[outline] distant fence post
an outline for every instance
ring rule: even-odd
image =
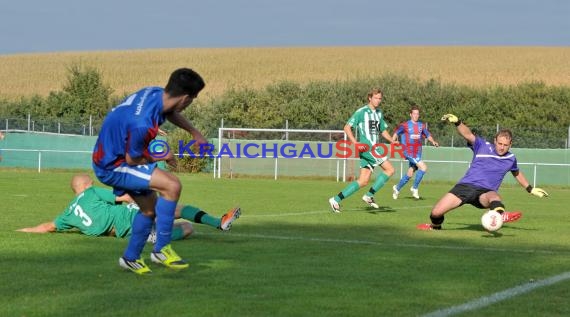
[[[28,112],[27,123],[27,130],[30,131],[31,118],[31,114],[29,113]]]

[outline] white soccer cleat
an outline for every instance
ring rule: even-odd
[[[335,201],[334,197],[329,199],[329,203],[333,212],[335,213],[339,213],[341,212],[339,203]]]
[[[371,196],[364,195],[363,197],[362,195],[362,200],[370,206],[376,209],[380,208],[379,207],[376,203],[374,199],[374,197],[369,197]]]
[[[412,196],[416,199],[420,199],[420,198],[419,194],[418,189],[412,187],[411,189],[410,187],[411,193],[412,191]]]
[[[399,191],[397,188],[397,185],[394,185],[392,189],[393,189],[393,192],[392,196],[394,200],[397,200],[400,192]]]

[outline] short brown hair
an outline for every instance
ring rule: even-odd
[[[511,142],[512,144],[513,135],[511,131],[512,130],[506,129],[501,129],[496,133],[495,138],[496,139],[501,136],[504,137],[508,138]]]
[[[377,88],[372,88],[369,92],[367,96],[369,98],[370,98],[374,95],[379,94],[381,94],[383,98],[384,94],[382,90],[383,89]]]

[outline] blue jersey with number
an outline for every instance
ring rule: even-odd
[[[427,128],[426,124],[420,121],[414,123],[411,119],[407,121],[402,123],[396,128],[395,133],[400,137],[400,143],[404,145],[404,155],[408,158],[413,158],[421,160],[422,150],[422,142],[423,138],[429,138],[430,134]]]
[[[165,117],[162,113],[163,107],[163,103],[162,99],[164,92],[163,88],[157,87],[147,87],[129,96],[120,104],[115,107],[107,114],[100,131],[94,149],[92,157],[94,167],[103,170],[111,170],[125,161],[126,152],[133,158],[143,157],[150,158],[148,147],[150,143],[157,135],[159,126],[165,121]]]
[[[464,176],[459,182],[461,184],[468,184],[473,185],[494,191],[498,191],[501,184],[506,173],[510,171],[515,172],[519,170],[514,153],[508,152],[501,156],[495,151],[495,145],[488,142],[484,139],[480,137],[476,137],[475,143],[468,146],[473,150],[474,154],[473,159],[469,168]]]

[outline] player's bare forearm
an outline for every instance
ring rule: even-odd
[[[512,172],[513,175],[517,181],[523,188],[527,188],[529,186],[529,182],[528,181],[521,170],[518,171]]]
[[[207,142],[206,138],[202,134],[199,130],[194,127],[192,123],[181,114],[177,112],[173,112],[166,115],[167,120],[191,134],[198,144],[206,144]]]
[[[428,137],[427,139],[433,146],[438,147],[439,145],[439,143],[438,142],[434,140],[432,136]]]
[[[397,143],[397,140],[393,139],[392,135],[390,135],[390,134],[387,130],[383,130],[381,134],[385,140],[386,139],[389,143]]]
[[[135,201],[132,198],[129,194],[123,194],[125,195],[117,196],[116,195],[115,201],[118,203],[123,202],[132,203]]]
[[[347,136],[349,141],[354,144],[358,143],[352,131],[352,126],[348,125],[345,125],[343,129]]]
[[[38,225],[34,227],[31,227],[19,229],[16,231],[31,233],[42,233],[55,232],[56,230],[55,224],[52,222],[47,222]]]
[[[459,123],[458,127],[457,125],[457,130],[461,136],[471,144],[472,144],[475,142],[476,138],[468,126],[463,123]]]

